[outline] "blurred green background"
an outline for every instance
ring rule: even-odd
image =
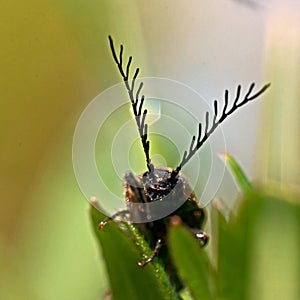
[[[237,1],[192,1],[188,3],[168,1],[153,1],[149,4],[141,1],[70,0],[20,1],[1,1],[0,35],[1,41],[0,57],[1,67],[0,83],[1,91],[1,146],[0,151],[1,169],[0,252],[0,299],[101,299],[108,286],[105,269],[94,240],[87,211],[89,206],[80,191],[73,173],[71,151],[73,134],[78,118],[85,107],[97,94],[120,80],[112,62],[107,43],[107,35],[112,34],[117,42],[126,44],[126,49],[143,68],[143,76],[164,76],[184,82],[210,98],[220,96],[224,89],[235,86],[237,82],[247,82],[258,79],[272,81],[272,89],[263,104],[245,114],[244,120],[237,119],[227,128],[229,152],[237,156],[254,179],[276,181],[298,190],[300,174],[299,106],[300,17],[295,3],[275,1],[268,7],[246,5]],[[246,138],[237,134],[236,126],[249,130]],[[223,187],[223,191],[235,195],[234,184]]]

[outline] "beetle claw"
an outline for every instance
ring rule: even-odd
[[[139,267],[144,268],[148,263],[152,262],[155,257],[157,256],[162,245],[162,240],[160,239],[158,239],[156,243],[156,245],[150,257],[144,261],[142,261],[138,262],[138,266],[141,266]]]
[[[103,232],[104,230],[104,228],[108,221],[106,220],[102,221],[99,223],[99,227]]]
[[[200,231],[195,234],[196,238],[202,242],[202,245],[200,246],[204,247],[207,244],[209,240],[209,236],[205,233],[207,232],[201,231]]]

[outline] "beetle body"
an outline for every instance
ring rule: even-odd
[[[134,226],[138,229],[152,249],[159,248],[159,252],[157,254],[176,289],[180,288],[181,284],[176,274],[177,273],[171,259],[168,247],[168,229],[171,223],[177,222],[181,222],[187,226],[196,237],[201,241],[201,245],[205,245],[208,240],[208,236],[200,229],[204,226],[206,218],[206,210],[201,208],[193,190],[188,181],[183,175],[173,178],[172,175],[173,170],[168,168],[154,168],[153,172],[146,172],[138,176],[134,176],[131,172],[126,173],[124,177],[124,196],[129,212],[131,203],[143,203],[157,201],[163,201],[164,197],[168,196],[169,198],[166,205],[172,205],[172,203],[178,203],[179,199],[183,204],[166,217],[151,222],[141,223],[136,223]],[[140,262],[139,265],[144,266],[146,262]],[[166,208],[172,210],[172,207]],[[161,244],[157,243],[161,240]]]

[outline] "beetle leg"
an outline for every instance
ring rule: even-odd
[[[145,195],[143,183],[142,183],[140,178],[136,176],[135,176],[130,172],[129,172],[125,174],[124,179],[124,195],[128,211],[129,210],[131,214],[132,212],[132,216],[135,220],[136,219],[140,218],[142,214],[145,217],[150,218],[149,206],[142,205],[148,202],[147,196]]]
[[[196,239],[201,241],[201,246],[203,247],[208,243],[209,239],[209,237],[205,231],[200,230],[197,228],[189,228],[190,232],[193,233],[196,238]],[[171,217],[171,224],[173,225],[177,225],[182,223],[182,221],[180,217],[176,215]]]
[[[195,232],[195,238],[196,236],[197,240],[200,240],[202,244],[200,245],[203,247],[207,244],[209,240],[209,236],[206,233],[206,232],[200,230],[200,232],[199,230],[196,234]]]
[[[144,261],[142,261],[138,262],[138,265],[143,268],[144,267],[149,263],[153,261],[153,259],[157,256],[162,245],[162,240],[160,239],[158,239],[156,243],[156,245],[150,257]]]
[[[125,196],[125,201],[128,202],[139,203],[143,203],[147,202],[147,198],[146,200],[145,195],[143,192],[143,185],[140,180],[140,179],[136,177],[130,172],[129,172],[124,175],[124,180],[125,186],[124,184]]]
[[[99,229],[100,227],[102,231],[103,230],[106,224],[110,221],[115,219],[120,216],[123,216],[129,213],[129,211],[127,210],[121,210],[109,217],[100,222],[99,227]]]

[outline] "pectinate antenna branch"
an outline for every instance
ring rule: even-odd
[[[132,60],[132,56],[130,56],[128,60],[128,62],[126,68],[126,74],[124,78],[124,79],[128,80],[129,76],[130,67]]]
[[[237,103],[240,97],[241,91],[241,85],[238,85],[237,90],[236,97],[234,101],[234,105],[237,105]]]
[[[224,101],[224,105],[222,115],[226,115],[226,111],[228,106],[229,100],[229,91],[227,90],[225,90]]]
[[[123,54],[123,45],[120,45],[119,59],[119,63],[121,67],[123,63],[122,59],[124,58],[122,58]]]
[[[142,81],[139,85],[139,86],[136,93],[135,100],[137,104],[138,101],[140,92],[141,92],[143,86],[143,82]],[[144,98],[144,96],[141,97]]]
[[[134,91],[134,87],[136,78],[137,78],[139,72],[139,68],[137,68],[132,79],[132,81],[131,90]]]
[[[209,113],[207,110],[205,117],[205,137],[208,133],[209,123]]]
[[[197,145],[199,143],[201,139],[202,129],[202,125],[200,122],[198,125],[198,132]]]
[[[193,135],[192,140],[190,146],[189,152],[190,152],[194,149],[193,148],[195,141],[196,137],[194,136]]]
[[[143,106],[144,100],[144,94],[141,98],[138,112],[138,116],[142,115],[141,114],[141,111]],[[137,99],[136,101],[138,101]]]
[[[139,68],[136,69],[134,75],[132,76],[131,83],[129,83],[130,77],[130,68],[132,60],[132,56],[129,56],[125,71],[123,68],[123,45],[120,45],[120,50],[119,55],[117,55],[115,49],[113,41],[111,36],[109,36],[109,43],[113,58],[123,79],[126,88],[132,105],[132,109],[135,117],[143,148],[146,159],[147,167],[149,172],[153,171],[154,167],[151,162],[149,153],[150,147],[150,142],[147,140],[148,136],[148,128],[145,120],[147,113],[146,109],[142,113],[144,101],[144,95],[140,96],[143,85],[142,81],[135,92],[135,84],[137,77],[139,73]]]
[[[248,98],[249,101],[253,100],[258,97],[262,94],[268,89],[271,84],[269,84],[271,83],[267,84],[260,90],[255,94]]]
[[[213,122],[215,125],[217,117],[218,113],[218,103],[216,99],[214,102],[214,117]]]
[[[252,94],[255,84],[253,82],[250,86],[243,99],[239,102],[241,95],[242,86],[238,85],[235,98],[230,109],[228,109],[229,101],[229,91],[225,89],[224,98],[224,104],[221,115],[218,115],[218,102],[216,99],[214,102],[214,114],[211,126],[209,123],[209,112],[206,112],[205,119],[205,127],[204,134],[201,138],[202,123],[199,123],[199,131],[197,141],[195,145],[195,136],[193,136],[192,141],[190,145],[189,151],[185,151],[182,159],[180,163],[176,169],[172,173],[172,177],[176,177],[182,168],[193,156],[202,146],[210,136],[219,126],[225,119],[236,111],[240,107],[244,105],[250,101],[257,98],[261,95],[270,87],[270,83],[266,84],[259,90],[256,93]]]

